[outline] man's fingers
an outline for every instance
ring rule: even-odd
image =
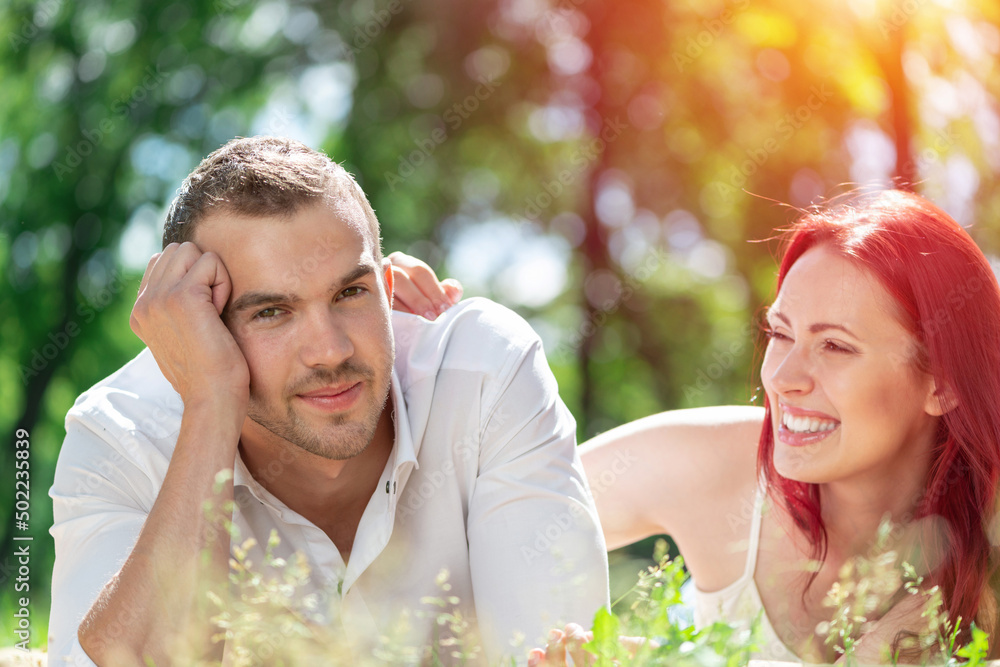
[[[220,316],[232,291],[231,279],[221,259],[214,252],[205,252],[191,266],[183,280],[192,282],[197,285],[205,285],[210,289],[212,302]]]
[[[154,289],[163,285],[173,285],[181,279],[200,254],[196,246],[192,243],[177,244],[172,242],[159,253],[158,259],[154,262],[148,278],[146,286]]]
[[[135,303],[131,312],[129,322],[131,330],[144,342],[146,341],[142,331],[141,321],[144,313],[148,307],[148,295],[143,295],[150,284],[155,285],[159,285],[154,277],[157,273],[157,267],[162,267],[164,251],[153,254],[148,263],[138,290]]]
[[[171,244],[150,259],[140,285],[136,306],[130,318],[130,325],[135,333],[143,339],[141,322],[148,313],[148,305],[155,302],[178,287],[204,289],[217,313],[221,314],[232,292],[231,279],[220,258],[214,253],[203,253],[192,243],[187,242],[183,244]]]
[[[161,256],[161,251],[151,256],[139,285],[138,294],[141,294],[147,283],[154,266]]]

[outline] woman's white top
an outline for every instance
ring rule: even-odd
[[[760,538],[763,502],[765,494],[759,487],[756,495],[745,567],[743,573],[739,579],[723,589],[712,592],[703,592],[694,585],[693,592],[695,626],[700,629],[719,621],[746,628],[759,616],[759,646],[751,657],[759,659],[800,663],[801,659],[779,639],[764,609],[754,577]]]

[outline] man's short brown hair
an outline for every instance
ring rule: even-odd
[[[259,217],[290,216],[300,208],[321,202],[325,198],[358,205],[363,213],[370,234],[376,261],[382,260],[379,223],[366,196],[351,174],[324,154],[294,140],[278,137],[258,136],[232,140],[206,157],[184,181],[168,211],[163,234],[163,246],[192,240],[197,224],[212,211],[229,211],[239,215]]]

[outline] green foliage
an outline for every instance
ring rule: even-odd
[[[634,588],[638,596],[626,615],[602,609],[594,616],[592,640],[583,647],[595,656],[595,665],[679,665],[687,667],[736,667],[748,664],[760,644],[759,618],[747,624],[718,622],[701,629],[678,622],[670,612],[682,603],[681,587],[687,580],[682,557],[671,559],[667,556],[665,543],[660,543],[654,556],[659,562],[641,572]],[[879,540],[869,554],[852,559],[840,571],[840,578],[828,592],[825,602],[832,612],[832,620],[818,624],[817,633],[825,636],[846,665],[856,665],[857,642],[861,635],[872,628],[872,620],[886,611],[885,601],[900,602],[894,594],[900,590],[919,601],[926,624],[904,648],[917,649],[922,664],[966,665],[972,667],[984,664],[989,654],[988,634],[973,624],[969,644],[957,646],[961,618],[949,623],[938,587],[923,588],[923,580],[908,563],[898,561],[898,554],[888,547],[889,523],[883,522]],[[896,665],[898,656],[885,654],[881,663]]]
[[[692,625],[679,623],[671,613],[682,601],[681,586],[688,580],[682,558],[671,559],[661,554],[657,564],[640,573],[635,587],[638,597],[631,606],[630,613],[622,617],[606,609],[600,610],[594,618],[593,640],[584,647],[597,656],[596,665],[678,665],[682,667],[735,667],[747,664],[754,646],[753,624],[750,630],[719,622],[697,631]],[[665,544],[657,550],[665,552]]]
[[[211,610],[212,642],[227,642],[228,664],[241,667],[263,664],[291,667],[314,664],[375,666],[389,664],[457,665],[481,664],[481,649],[472,624],[460,611],[460,600],[452,594],[446,570],[435,579],[440,594],[420,600],[421,608],[404,610],[399,621],[375,638],[345,631],[339,623],[323,623],[323,604],[310,583],[310,567],[305,556],[297,553],[286,559],[275,555],[280,542],[276,532],[271,533],[259,562],[250,555],[257,545],[253,539],[242,540],[236,525],[225,521],[233,545],[227,592],[203,591]],[[718,621],[699,630],[674,614],[683,602],[682,586],[689,580],[681,557],[670,559],[665,540],[660,540],[653,555],[657,563],[639,572],[627,610],[614,611],[626,596],[594,614],[590,639],[582,646],[596,667],[748,667],[761,643],[760,618],[732,623]],[[896,568],[894,551],[877,548],[874,555],[857,558],[827,595],[835,614],[832,620],[816,630],[836,641],[844,665],[856,665],[854,653],[858,634],[869,629],[868,619],[890,592],[903,587],[909,595],[920,595],[922,582],[910,567]],[[925,652],[923,664],[975,667],[985,664],[989,651],[987,634],[972,624],[970,643],[956,647],[960,619],[952,626],[942,611],[941,597],[932,589],[923,604],[929,624],[920,638],[924,649],[934,646],[941,650]],[[431,621],[432,641],[415,640],[410,624],[412,618]],[[508,656],[495,665],[516,664],[516,656]],[[884,664],[898,664],[892,656],[886,656]],[[201,661],[201,667],[218,663]],[[906,587],[896,585],[906,578]]]
[[[949,661],[949,665],[956,665],[960,664],[966,667],[978,667],[984,664],[989,654],[989,650],[988,637],[987,633],[974,625],[971,628],[972,638],[969,644],[960,648],[953,652],[953,656]],[[955,660],[959,658],[962,660]]]
[[[398,3],[392,13],[386,0],[319,3],[302,0],[141,0],[80,2],[15,0],[0,7],[2,98],[0,102],[0,297],[0,389],[0,437],[9,444],[17,427],[32,432],[32,500],[34,645],[42,647],[53,550],[48,499],[66,411],[75,396],[119,367],[143,347],[128,328],[128,315],[147,256],[154,250],[165,207],[184,176],[200,158],[237,134],[291,134],[322,148],[356,174],[381,217],[386,248],[413,251],[445,273],[500,257],[471,290],[513,305],[543,331],[562,394],[577,418],[581,438],[660,409],[749,401],[755,390],[753,316],[773,296],[773,244],[747,242],[771,237],[794,213],[772,202],[802,207],[846,182],[884,178],[894,145],[902,150],[887,171],[911,171],[921,190],[956,214],[989,253],[1000,249],[1000,199],[992,138],[999,80],[994,74],[1000,13],[992,1],[890,3],[774,0],[634,1],[625,12],[609,0],[539,3]],[[558,244],[562,279],[517,262],[538,238]],[[0,572],[12,562],[13,484],[0,483]],[[456,255],[457,239],[476,231],[488,241],[471,263]],[[484,230],[490,223],[519,230],[506,245]],[[11,471],[12,446],[0,444],[0,471]],[[523,302],[543,287],[552,287],[552,299]],[[12,590],[2,586],[0,606],[8,609]]]

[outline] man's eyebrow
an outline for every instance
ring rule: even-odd
[[[274,292],[247,291],[225,308],[222,317],[233,316],[246,310],[276,303],[296,303],[302,300],[301,296],[293,293],[286,294]],[[343,286],[375,273],[375,266],[371,264],[360,264],[333,284],[330,288],[330,292],[336,292]]]
[[[825,323],[821,322],[810,325],[809,332],[815,334],[826,330],[833,329],[842,331],[855,338],[861,338],[848,328],[842,325],[831,323]],[[767,319],[774,317],[779,319],[788,326],[791,327],[791,323],[786,315],[772,308],[767,311]]]
[[[337,291],[343,286],[375,273],[376,269],[375,265],[370,263],[360,264],[338,281],[331,286],[331,291]]]

